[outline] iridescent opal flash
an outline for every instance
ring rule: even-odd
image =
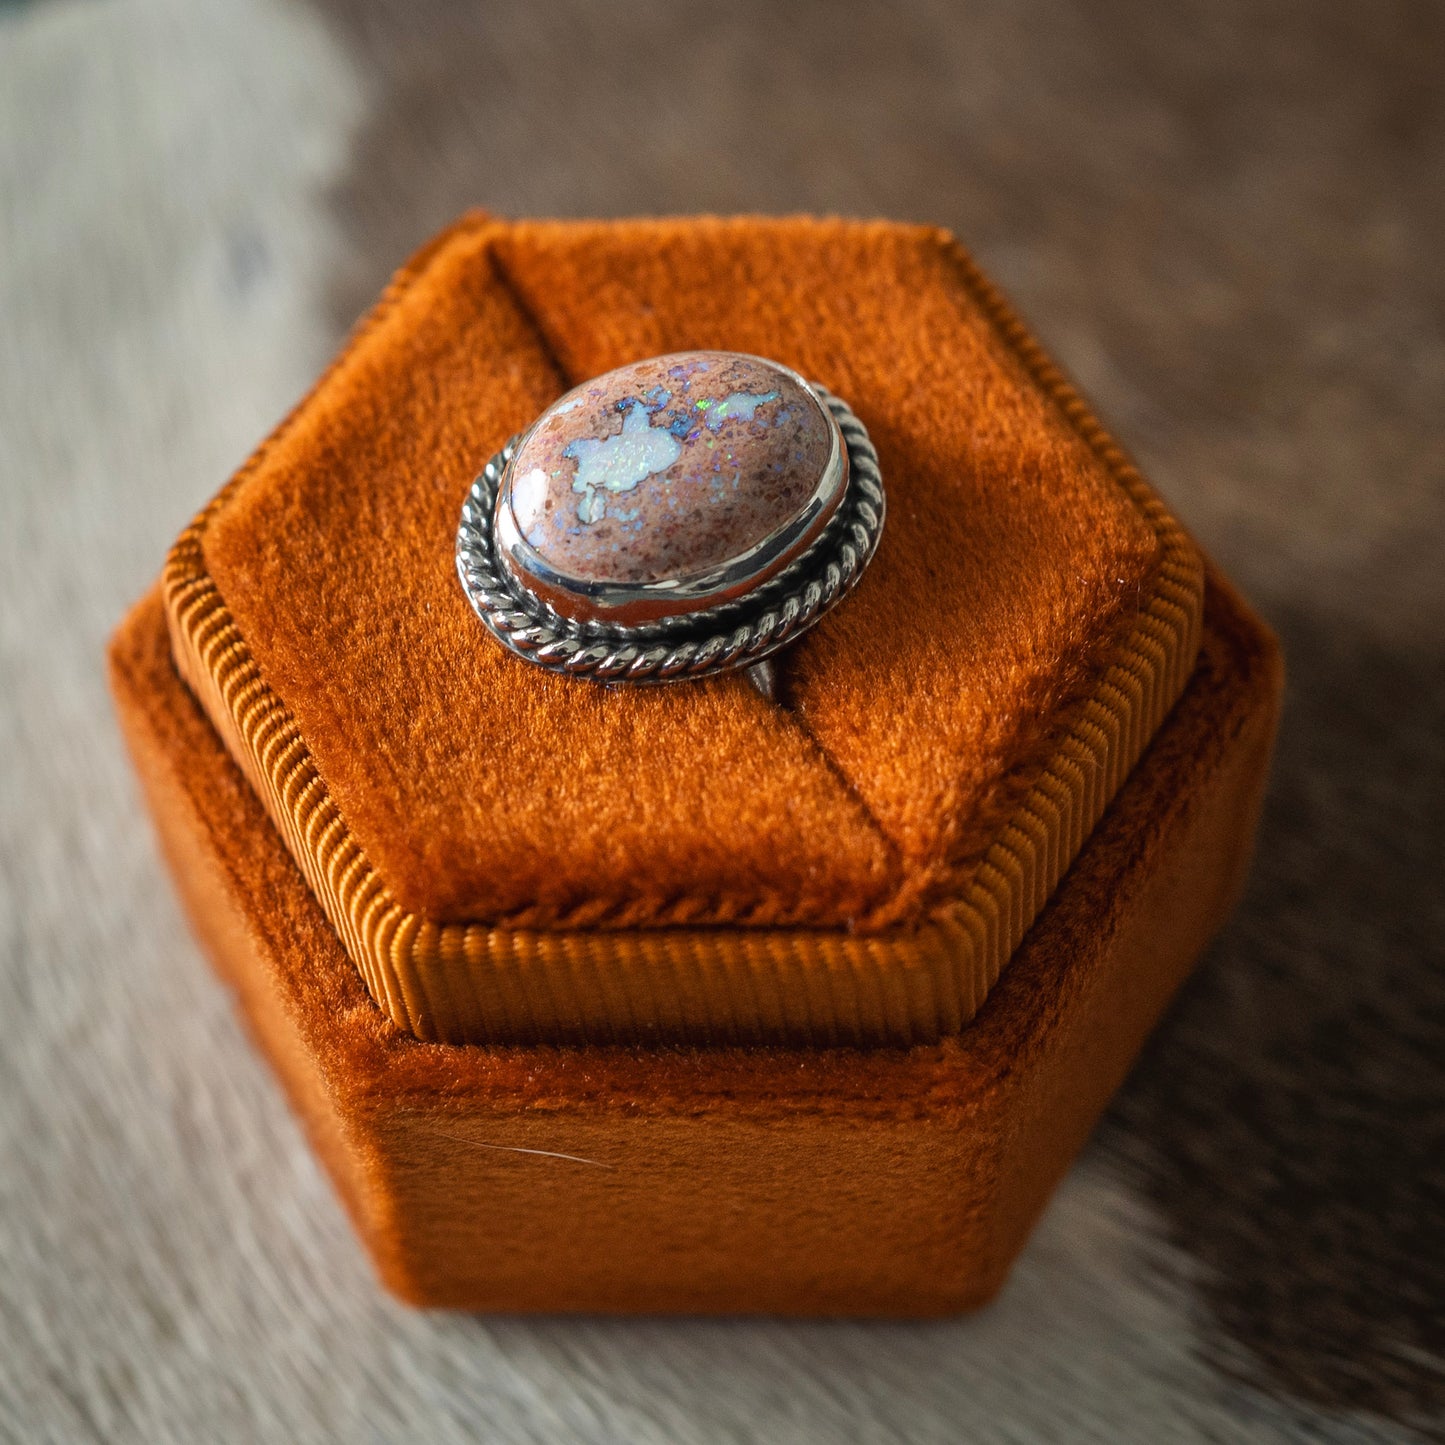
[[[800,555],[827,525],[848,485],[848,453],[833,417],[802,377],[775,362],[736,353],[695,351],[664,356],[625,366],[580,385],[548,408],[518,442],[497,494],[495,528],[499,558],[517,582],[570,620],[635,624],[711,608],[746,593]]]
[[[693,351],[654,358],[611,371],[570,391],[488,460],[462,502],[455,563],[462,588],[485,629],[514,656],[555,674],[607,683],[658,684],[699,680],[738,670],[769,698],[777,701],[775,655],[813,627],[856,586],[877,550],[887,510],[878,456],[864,425],[846,401],[776,362],[737,353]]]

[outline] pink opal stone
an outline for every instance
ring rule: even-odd
[[[793,372],[759,358],[723,352],[687,352],[637,362],[580,385],[547,409],[519,444],[499,497],[498,508],[510,508],[516,534],[537,560],[561,578],[626,588],[707,574],[743,558],[805,515],[826,520],[836,496],[819,512],[818,491],[838,455],[835,424],[812,392]]]

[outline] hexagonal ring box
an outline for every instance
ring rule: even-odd
[[[791,219],[509,224],[471,215],[407,265],[313,391],[179,538],[160,583],[116,633],[110,660],[119,711],[162,842],[198,933],[291,1097],[388,1286],[415,1303],[482,1309],[915,1315],[962,1309],[990,1297],[1160,1012],[1226,914],[1242,880],[1277,716],[1281,669],[1273,640],[1134,470],[955,241],[929,227]],[[654,688],[612,687],[544,673],[484,636],[453,571],[458,510],[482,464],[569,387],[635,360],[689,350],[769,356],[845,398],[872,436],[888,491],[888,527],[856,592],[783,653],[775,698],[735,674]]]

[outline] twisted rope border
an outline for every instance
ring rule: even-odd
[[[663,623],[630,627],[578,623],[563,617],[519,584],[497,557],[494,532],[496,495],[514,450],[516,437],[492,457],[471,487],[462,508],[456,551],[457,573],[471,605],[492,636],[514,654],[556,673],[599,681],[659,683],[700,678],[757,664],[803,634],[856,586],[877,547],[885,520],[886,502],[877,455],[865,427],[846,403],[816,383],[809,383],[838,423],[849,456],[849,477],[843,501],[822,533],[803,555],[743,600]]]

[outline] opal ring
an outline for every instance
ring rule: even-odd
[[[493,637],[517,656],[553,672],[611,683],[663,683],[743,669],[766,696],[774,695],[773,655],[813,625],[855,586],[878,546],[886,501],[875,449],[847,403],[776,362],[732,352],[691,351],[637,362],[581,384],[554,403],[489,461],[464,502],[456,547],[457,572],[471,604]]]

